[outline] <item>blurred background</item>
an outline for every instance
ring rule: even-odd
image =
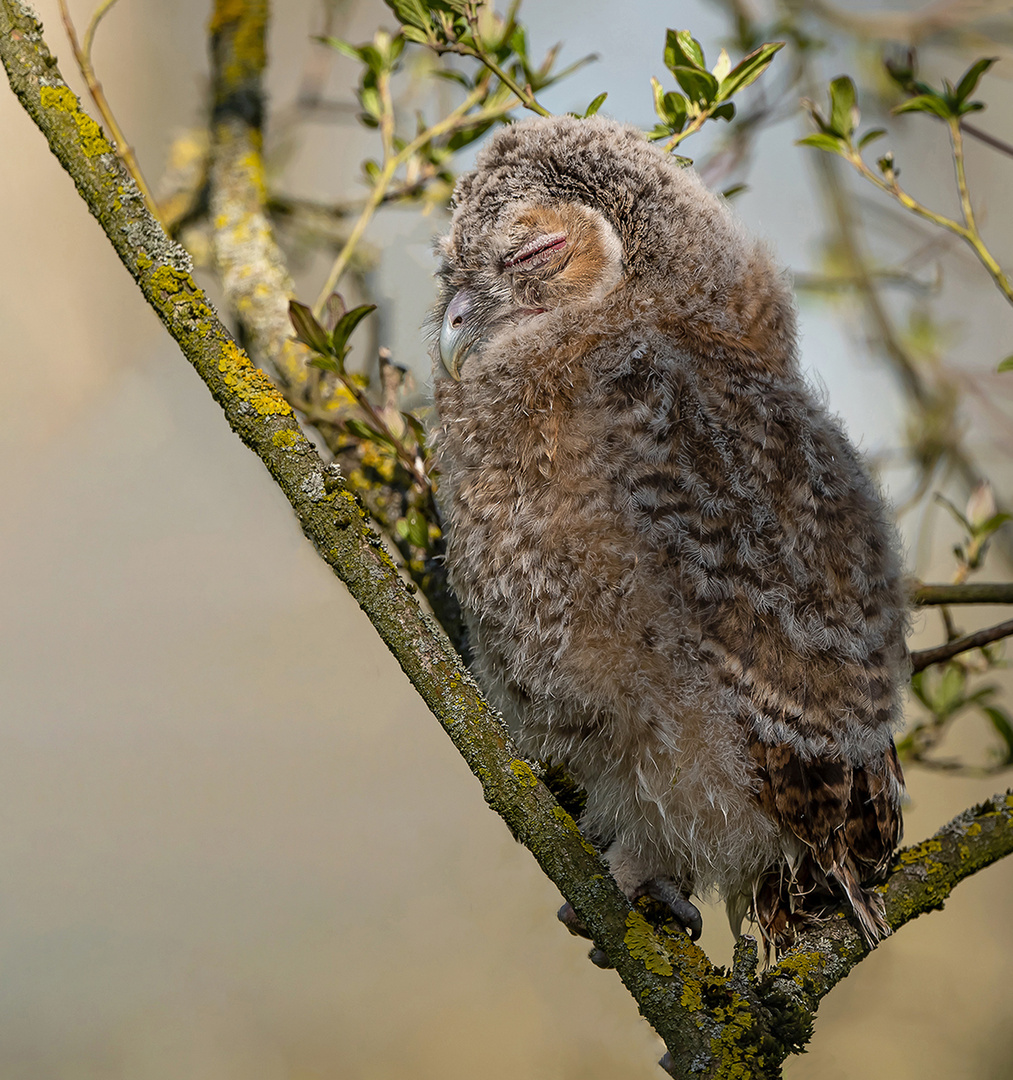
[[[5,87],[0,93],[0,183],[5,211],[0,260],[0,925],[0,1076],[6,1079],[340,1080],[656,1077],[661,1047],[613,973],[598,971],[553,915],[560,897],[483,802],[479,786],[342,587],[313,552],[259,461],[232,436],[217,407],[155,319],[27,116]],[[1009,383],[991,373],[1011,348],[1011,312],[973,258],[919,225],[887,216],[886,202],[854,187],[851,202],[877,265],[896,265],[898,243],[907,251],[897,287],[882,292],[926,378],[953,388],[959,405],[928,434],[853,297],[840,284],[840,252],[829,233],[826,165],[794,141],[808,130],[797,107],[767,120],[752,149],[736,158],[716,130],[684,144],[718,190],[744,178],[735,209],[797,275],[805,365],[900,505],[911,500],[922,478],[962,506],[969,493],[958,469],[919,469],[931,441],[957,438],[1009,499]],[[1013,1012],[1007,988],[1013,945],[1013,858],[961,884],[944,911],[916,921],[864,962],[823,1004],[808,1055],[788,1062],[786,1076],[809,1080],[1008,1077],[1013,1071]],[[278,189],[321,202],[361,197],[360,160],[375,153],[375,135],[356,123],[356,64],[313,43],[325,13],[316,0],[293,0],[275,9],[270,36],[268,151]],[[522,11],[534,55],[562,39],[564,63],[594,51],[600,58],[541,96],[551,110],[579,109],[608,89],[604,113],[648,128],[666,26],[692,29],[712,63],[734,22],[718,4],[539,0]],[[101,82],[150,179],[158,181],[174,138],[206,117],[206,0],[123,0],[100,27],[94,53]],[[989,109],[976,123],[1008,141],[1013,136],[1009,5],[867,6],[874,45],[855,32],[855,12],[812,6],[824,47],[811,51],[811,93],[844,70],[875,85],[886,38],[918,41],[925,78],[958,77],[977,55],[1002,56],[979,90]],[[378,341],[416,371],[421,397],[429,375],[419,328],[432,296],[430,241],[447,219],[410,207],[383,212],[370,230],[369,290],[381,301]],[[909,767],[908,841],[921,840],[953,815],[1010,783],[1008,775]],[[890,120],[891,144],[919,198],[952,214],[957,207],[944,127],[924,117]],[[968,140],[968,175],[992,250],[1013,264],[1010,157]],[[903,516],[911,570],[927,580],[949,581],[957,526],[925,497]],[[333,33],[358,43],[395,20],[379,0],[333,4]],[[970,716],[949,734],[949,752],[987,766],[996,735]],[[36,4],[66,79],[81,92],[54,0]],[[295,263],[301,298],[313,300],[330,258],[305,252]],[[725,963],[733,944],[721,910],[705,915],[704,948]],[[329,109],[293,108],[309,63],[322,72]],[[938,617],[917,616],[915,645],[943,639]],[[997,544],[986,580],[1009,576],[1003,548]],[[91,5],[70,4],[81,28]]]

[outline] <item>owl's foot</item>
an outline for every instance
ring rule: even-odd
[[[557,917],[569,931],[573,935],[590,939],[590,934],[570,903],[566,902],[557,912]],[[608,969],[613,966],[604,951],[595,947],[591,949],[588,955],[590,960],[598,967]]]
[[[692,941],[696,941],[702,933],[702,915],[695,905],[690,902],[683,889],[677,882],[670,878],[655,878],[641,884],[630,898],[634,900],[641,896],[648,896],[667,906],[673,917],[684,929]]]

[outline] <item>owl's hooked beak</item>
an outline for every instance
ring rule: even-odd
[[[460,367],[467,353],[475,342],[478,336],[468,317],[475,305],[473,295],[466,289],[461,289],[452,299],[446,310],[439,338],[439,352],[443,366],[455,381],[460,381]]]

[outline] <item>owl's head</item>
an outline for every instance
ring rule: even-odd
[[[640,130],[597,117],[582,119],[566,116],[524,121],[500,130],[479,154],[476,169],[457,181],[450,234],[440,242],[442,290],[433,320],[439,325],[439,356],[448,374],[459,379],[466,360],[503,334],[535,333],[562,312],[598,320],[610,308],[641,311],[655,321],[698,326],[721,339],[744,341],[762,352],[791,352],[794,321],[789,289],[765,250],[746,235],[722,199],[708,191],[697,175],[645,140]]]

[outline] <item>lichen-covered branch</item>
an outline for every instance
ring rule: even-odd
[[[272,365],[290,396],[303,396],[313,370],[308,367],[309,351],[293,339],[288,314],[288,302],[295,291],[282,253],[275,242],[265,209],[266,197],[262,153],[263,92],[261,78],[265,62],[265,40],[268,10],[267,0],[216,0],[210,25],[213,109],[211,122],[212,154],[209,194],[213,252],[226,303],[240,322],[247,349],[258,364]]]
[[[189,256],[161,230],[107,139],[62,79],[33,13],[17,0],[0,0],[0,56],[16,96],[42,131],[144,295],[223,410],[230,425],[264,463],[292,507],[306,536],[345,584],[480,781],[486,799],[561,890],[670,1050],[665,1063],[674,1076],[702,1078],[774,1078],[786,1056],[805,1045],[818,1001],[866,953],[857,931],[842,917],[803,937],[797,948],[761,980],[756,978],[756,944],[741,938],[731,973],[715,967],[686,935],[653,927],[641,906],[632,910],[596,852],[513,745],[445,636],[419,606],[335,465],[325,463],[301,430],[289,402],[237,345],[191,276]],[[1012,795],[972,810],[925,843],[903,853],[885,889],[888,917],[893,928],[940,904],[957,882],[1013,850]]]

